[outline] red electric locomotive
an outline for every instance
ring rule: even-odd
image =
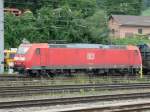
[[[38,44],[21,44],[18,49],[18,51],[15,57],[15,64],[14,66],[15,70],[19,71],[23,71],[30,74],[44,74],[65,73],[77,72],[81,71],[88,72],[104,73],[109,71],[109,72],[113,73],[115,72],[120,73],[130,72],[134,73],[138,73],[139,72],[142,65],[142,61],[141,56],[139,49],[135,46],[110,45],[90,44],[53,44],[42,43]]]

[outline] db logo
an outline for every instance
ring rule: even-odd
[[[95,58],[95,54],[93,53],[88,53],[87,55],[87,59],[90,60],[94,60]]]

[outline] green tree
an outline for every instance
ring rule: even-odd
[[[40,26],[39,32],[41,33],[41,38],[44,38],[43,41],[53,40],[54,39],[58,40],[59,39],[63,40],[64,39],[69,41],[70,42],[77,42],[82,41],[82,37],[84,32],[82,31],[85,29],[83,23],[82,21],[81,23],[81,18],[79,17],[82,17],[81,13],[77,11],[71,11],[71,9],[67,6],[62,7],[57,9],[52,9],[48,7],[45,7],[39,10],[38,12],[37,19],[36,24],[37,22],[37,27]]]
[[[16,29],[15,25],[18,23],[19,19],[17,18],[15,18],[17,17],[11,14],[7,13],[5,15],[5,24],[4,22],[5,27],[4,25],[5,29],[4,35],[5,37],[5,47],[7,48],[11,47],[9,46],[15,47],[16,44],[18,44],[18,41],[16,37],[17,33],[16,34]]]
[[[107,32],[106,15],[104,9],[100,8],[97,4],[97,0],[45,0],[41,0],[37,1],[33,0],[25,0],[29,3],[32,1],[33,4],[36,4],[36,9],[33,10],[34,7],[32,7],[33,13],[25,13],[22,15],[17,17],[11,14],[6,14],[5,17],[5,37],[6,47],[14,47],[18,46],[21,42],[23,38],[25,38],[30,41],[33,42],[47,42],[50,40],[67,40],[68,42],[77,43],[85,42],[88,43],[99,43],[106,42],[107,38]],[[26,5],[28,8],[31,5]],[[11,40],[15,41],[14,42],[13,44]],[[18,4],[20,2],[16,0]]]
[[[150,8],[145,9],[147,10],[142,11],[142,16],[150,16]]]
[[[24,37],[25,38],[28,40],[32,42],[38,40],[38,32],[36,31],[36,27],[34,26],[35,22],[34,21],[34,17],[32,13],[26,13],[19,17],[17,17],[14,15],[9,13],[5,13],[5,25],[4,23],[5,31],[5,47],[7,48],[12,47],[16,47],[20,44]]]
[[[141,13],[142,9],[142,1],[144,0],[106,0],[105,2],[106,10],[108,15],[115,14],[120,14],[135,15],[139,15]]]
[[[106,43],[108,39],[108,37],[107,39],[108,35],[107,20],[106,15],[104,11],[105,10],[98,10],[94,15],[86,19],[88,20],[86,22],[89,29],[90,30],[91,38],[92,43]]]

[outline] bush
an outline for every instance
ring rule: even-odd
[[[131,44],[132,45],[136,45],[143,44],[150,43],[150,39],[146,36],[144,36],[136,35],[135,37],[131,37],[120,39],[122,38],[116,39],[111,39],[112,44],[126,45]]]

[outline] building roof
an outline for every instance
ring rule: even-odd
[[[131,26],[146,26],[146,27],[150,26],[150,16],[138,16],[124,15],[112,15],[111,18],[114,18],[120,25]]]

